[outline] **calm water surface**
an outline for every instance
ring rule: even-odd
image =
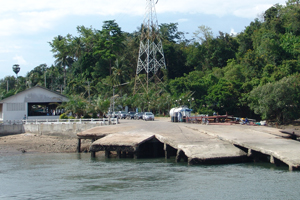
[[[109,159],[101,158],[91,159],[89,154],[21,154],[23,155],[3,156],[0,157],[0,199],[120,199],[238,199],[300,199],[300,172],[289,172],[287,167],[281,168],[276,168],[271,165],[262,163],[256,164],[250,163],[244,164],[206,166],[189,166],[185,163],[176,163],[162,159],[147,159],[143,160],[125,159]]]

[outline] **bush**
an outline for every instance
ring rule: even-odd
[[[59,118],[60,119],[68,119],[68,116],[64,113],[60,115]]]
[[[248,99],[250,103],[249,105],[252,110],[257,114],[261,115],[262,119],[271,120],[275,120],[280,123],[283,123],[300,118],[300,111],[299,104],[300,94],[299,96],[300,86],[299,75],[294,75],[292,76],[284,78],[279,81],[271,83],[265,84],[267,85],[259,86],[251,91]]]

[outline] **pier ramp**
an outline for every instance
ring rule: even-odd
[[[93,143],[90,148],[90,150],[92,153],[92,157],[95,157],[95,152],[101,151],[105,151],[106,158],[110,156],[110,152],[113,151],[117,152],[118,157],[127,156],[127,154],[133,155],[136,159],[140,157],[141,147],[144,143],[149,142],[155,142],[155,138],[154,134],[150,133],[136,133],[125,132],[121,133],[117,133],[111,134],[94,142]]]
[[[300,142],[287,138],[287,134],[283,133],[282,130],[270,127],[260,126],[236,125],[205,125],[181,123],[173,123],[166,121],[149,121],[123,120],[120,125],[114,126],[112,130],[107,129],[106,132],[100,129],[94,129],[94,134],[107,133],[105,137],[101,138],[93,143],[90,148],[93,157],[97,151],[106,151],[106,156],[109,156],[109,151],[116,151],[120,157],[123,155],[139,158],[148,157],[165,157],[167,158],[174,157],[178,163],[182,160],[186,161],[190,164],[218,164],[235,163],[247,161],[267,161],[276,165],[287,165],[290,170],[300,170]]]
[[[283,163],[287,165],[291,171],[300,169],[300,145],[299,141],[294,140],[285,138],[286,134],[283,134],[281,129],[271,128],[273,127],[255,126],[240,125],[222,126],[223,125],[216,126],[194,125],[191,124],[187,126],[192,129],[209,135],[231,143],[247,152],[248,156],[253,158],[254,160],[258,158],[267,158],[270,162],[274,164],[279,165]]]
[[[135,123],[135,127],[128,131],[123,131],[123,129],[119,129],[118,133],[113,133],[106,136],[93,142],[90,148],[93,157],[95,157],[95,153],[99,151],[105,151],[105,156],[109,158],[111,150],[117,152],[117,157],[127,157],[129,156],[137,158],[152,157],[164,157],[169,158],[173,156],[178,163],[182,160],[186,161],[190,164],[215,164],[239,162],[245,161],[247,158],[247,154],[243,151],[226,141],[222,141],[214,137],[208,135],[202,134],[198,132],[184,127],[180,127],[174,123],[155,121],[157,122],[149,122],[139,121]],[[129,125],[132,123],[124,123],[123,126]],[[146,130],[152,130],[150,132]]]

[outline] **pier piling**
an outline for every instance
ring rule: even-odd
[[[109,150],[105,150],[105,158],[109,158],[111,153]]]
[[[169,145],[168,146],[165,142],[164,144],[165,158],[165,159],[169,159],[170,157],[170,152],[168,152],[170,148]]]
[[[77,151],[79,154],[81,151],[81,140],[82,139],[78,138]]]

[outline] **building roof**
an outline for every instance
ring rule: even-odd
[[[36,86],[34,87],[33,87],[18,93],[14,95],[7,98],[1,100],[0,103],[3,103],[8,101],[16,97],[17,96],[19,96],[23,94],[27,93],[32,90],[39,88],[48,92],[50,92],[54,94],[62,97],[63,98],[69,99],[66,96],[59,93],[46,88],[41,86]]]

